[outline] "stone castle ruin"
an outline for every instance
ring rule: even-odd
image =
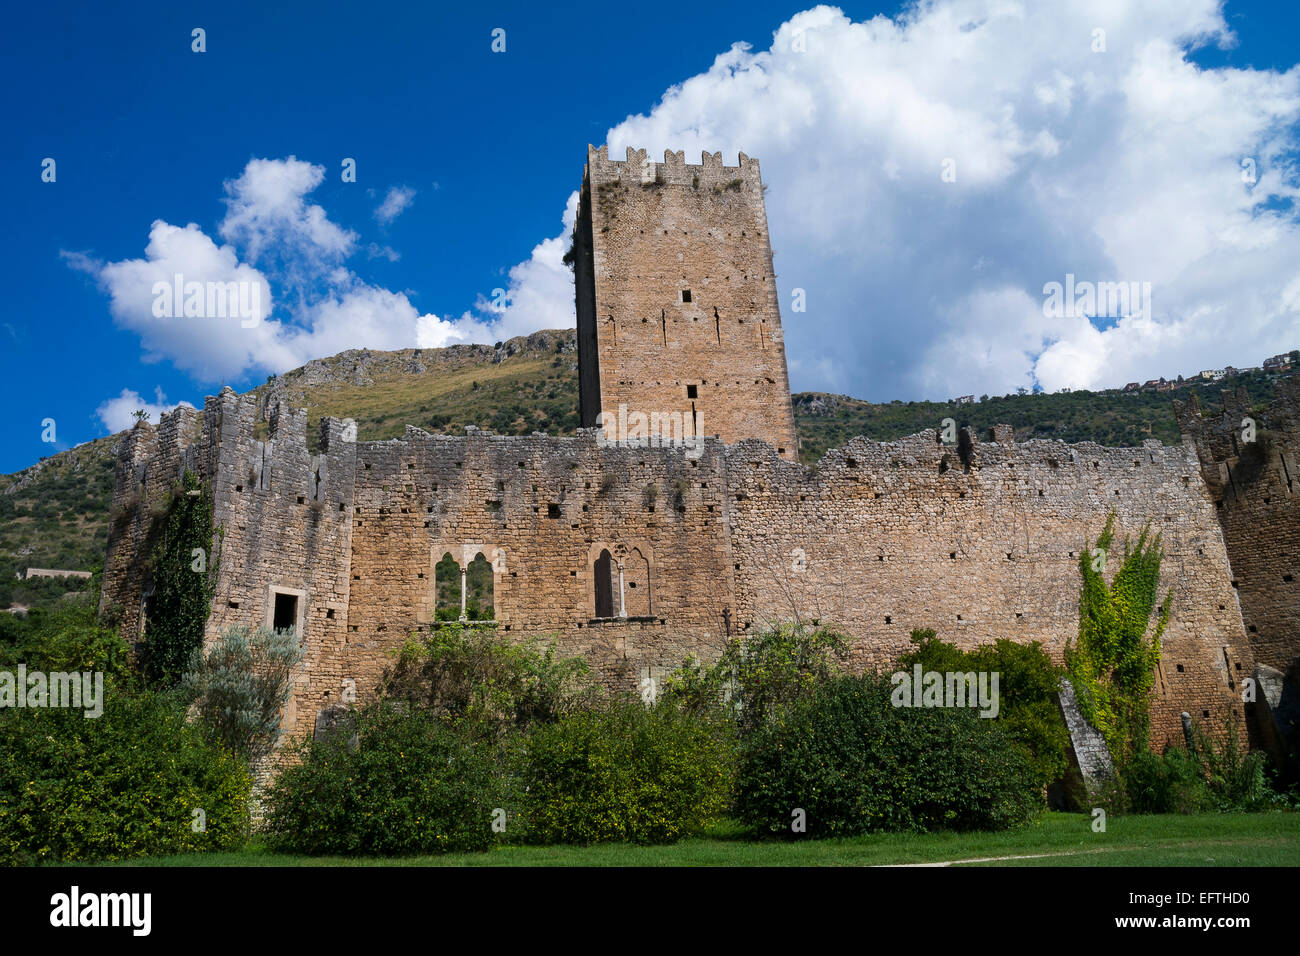
[[[317,454],[308,451],[306,410],[224,389],[200,410],[184,408],[132,429],[120,451],[101,606],[121,608],[123,634],[138,641],[144,630],[149,584],[143,547],[153,509],[188,468],[212,494],[221,553],[206,640],[231,624],[297,626],[307,653],[285,717],[286,730],[302,737],[354,690],[364,702],[408,635],[440,626],[439,584],[447,569],[488,565],[495,627],[512,636],[551,636],[613,689],[645,690],[691,655],[711,660],[730,638],[793,618],[835,625],[850,637],[855,668],[890,666],[909,646],[910,631],[927,627],[967,648],[1003,637],[1042,643],[1056,661],[1078,629],[1079,557],[1114,510],[1121,537],[1149,525],[1164,536],[1163,588],[1172,587],[1174,606],[1155,680],[1152,743],[1182,739],[1181,711],[1214,726],[1227,715],[1246,733],[1241,687],[1259,660],[1282,670],[1297,653],[1296,528],[1292,483],[1297,475],[1295,419],[1276,423],[1282,464],[1269,459],[1247,491],[1232,482],[1243,466],[1212,425],[1187,417],[1184,444],[1117,448],[1046,441],[1015,442],[1005,425],[946,444],[935,429],[887,444],[856,437],[811,468],[800,465],[758,162],[741,154],[737,168],[706,152],[697,167],[671,151],[657,164],[635,149],[617,162],[589,147],[573,250],[578,326],[581,427],[576,437],[431,434],[409,425],[402,440],[358,441],[351,420],[322,419]],[[656,418],[670,433],[615,434],[611,422]]]

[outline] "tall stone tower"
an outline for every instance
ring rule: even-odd
[[[720,153],[703,153],[702,165],[686,165],[682,152],[666,151],[663,163],[649,162],[645,150],[628,149],[626,162],[608,159],[607,147],[589,147],[574,240],[582,425],[593,428],[602,410],[608,422],[621,412],[682,416],[689,433],[717,436],[729,444],[750,437],[768,441],[783,458],[796,459],[798,448],[758,160],[740,154],[738,167],[724,167]]]

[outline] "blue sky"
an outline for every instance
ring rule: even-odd
[[[757,155],[763,165],[794,388],[840,391],[876,400],[1008,391],[1027,383],[1101,387],[1228,362],[1243,366],[1300,343],[1300,260],[1293,198],[1300,95],[1295,5],[1254,3],[1173,2],[1100,20],[1083,4],[1007,17],[1004,4],[953,1],[916,8],[846,3],[835,9],[757,2],[690,6],[342,4],[51,4],[14,7],[0,45],[6,134],[0,161],[9,226],[0,237],[9,303],[0,319],[0,399],[10,411],[0,427],[0,473],[109,431],[135,392],[149,406],[201,401],[226,383],[242,390],[317,353],[500,338],[554,325],[573,306],[557,264],[588,143],[682,149],[697,163],[700,147]],[[229,355],[221,350],[239,330],[162,333],[141,314],[135,281],[166,261],[213,261],[223,246],[232,262],[267,279],[273,306],[266,322]],[[1097,280],[1151,281],[1158,291],[1146,324],[1096,315],[1076,324],[1041,320],[1041,285],[1070,273]],[[146,251],[156,221],[158,243],[192,238],[194,249],[158,256]],[[484,307],[494,288],[508,289],[512,308],[501,314]],[[1257,165],[1257,183],[1237,184],[1239,156]],[[1108,50],[1087,52],[1093,19],[1106,33]],[[807,290],[808,313],[790,313],[794,288]],[[357,182],[340,181],[343,157],[356,159]],[[939,165],[955,156],[956,183],[940,181]],[[206,53],[191,51],[193,27],[206,30]],[[806,53],[790,54],[790,36],[806,30]],[[56,182],[41,182],[44,158],[56,160]],[[57,442],[41,442],[45,418],[55,419]],[[504,54],[490,50],[496,27],[506,30]],[[1152,241],[1152,219],[1177,241]]]

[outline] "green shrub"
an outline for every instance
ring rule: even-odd
[[[1168,745],[1160,756],[1147,751],[1138,753],[1122,767],[1121,774],[1128,810],[1137,813],[1249,812],[1287,806],[1287,797],[1274,792],[1265,775],[1266,758],[1263,752],[1245,753],[1241,750],[1235,728],[1229,719],[1218,740],[1207,735],[1199,726],[1193,725],[1193,750]]]
[[[619,699],[600,709],[574,713],[552,724],[538,726],[528,740],[523,779],[527,789],[527,837],[532,842],[581,844],[614,841],[654,844],[669,843],[696,832],[723,814],[729,801],[733,772],[732,730],[729,723],[689,714],[666,704],[646,706],[634,699]]]
[[[1147,751],[1136,754],[1125,767],[1121,777],[1128,810],[1135,813],[1196,813],[1212,809],[1212,798],[1198,762],[1183,748],[1168,748],[1161,756]]]
[[[454,623],[408,639],[381,687],[381,694],[389,699],[409,702],[450,723],[469,722],[473,724],[524,728],[538,722],[553,721],[590,701],[594,694],[584,659],[559,657],[555,645],[528,639],[517,644],[498,634],[494,627]]]
[[[338,732],[304,745],[301,762],[283,769],[269,790],[265,804],[265,829],[270,845],[279,851],[304,854],[389,855],[485,850],[497,839],[492,827],[494,809],[510,807],[509,759],[488,740],[447,726],[419,710],[403,710],[381,702],[356,712],[356,736]]]
[[[196,702],[199,717],[226,748],[251,763],[268,754],[279,737],[282,711],[289,698],[292,675],[304,656],[296,633],[293,629],[280,631],[236,625],[226,628],[209,651],[197,649],[182,683],[182,690],[188,700]]]
[[[15,663],[24,662],[29,669],[49,672],[96,671],[104,673],[107,680],[126,677],[130,671],[130,649],[113,628],[105,626],[97,619],[93,603],[70,600],[50,608],[33,608],[21,623],[8,614],[5,628],[7,643],[0,643],[0,665],[10,669]]]
[[[87,861],[239,848],[248,840],[250,779],[242,764],[209,739],[199,726],[186,723],[184,706],[168,695],[108,693],[101,717],[87,720],[80,709],[28,709],[0,712],[0,863],[32,863],[46,860]]]
[[[908,669],[919,662],[925,671],[998,673],[1000,706],[997,723],[1024,748],[1039,784],[1045,786],[1064,777],[1069,767],[1067,754],[1070,743],[1068,731],[1056,700],[1056,696],[1064,669],[1054,665],[1037,640],[1027,645],[1003,638],[969,652],[937,639],[934,630],[915,630],[911,638],[917,649],[900,658],[900,669]]]
[[[743,733],[752,732],[776,709],[808,696],[821,684],[839,674],[847,654],[847,642],[843,636],[831,629],[795,623],[778,625],[765,631],[732,640],[716,664],[704,669],[690,657],[665,683],[665,698],[680,708],[699,714],[723,704],[734,714]]]
[[[737,782],[737,813],[741,820],[760,833],[791,835],[796,810],[804,810],[807,836],[830,837],[875,831],[994,830],[1009,828],[1027,820],[1041,803],[1039,785],[1022,749],[993,721],[965,708],[925,708],[893,707],[888,677],[869,674],[859,677],[840,677],[819,687],[813,695],[773,715],[745,745]]]

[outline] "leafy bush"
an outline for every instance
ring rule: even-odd
[[[732,640],[717,663],[705,669],[690,657],[665,683],[665,700],[693,713],[702,713],[724,704],[733,712],[742,732],[752,732],[773,710],[810,695],[818,686],[841,672],[841,665],[847,655],[847,643],[844,637],[831,629],[800,624],[781,624],[760,633]]]
[[[933,630],[915,630],[910,636],[917,649],[900,658],[900,668],[907,669],[919,662],[926,671],[999,673],[1000,708],[997,720],[1004,730],[1025,749],[1031,766],[1041,786],[1045,786],[1064,777],[1068,769],[1069,734],[1056,699],[1063,669],[1053,664],[1039,642],[1021,644],[1005,638],[969,652],[937,639]]]
[[[1287,805],[1287,798],[1273,791],[1265,775],[1266,756],[1261,752],[1242,753],[1232,721],[1226,721],[1219,741],[1210,737],[1199,727],[1193,724],[1193,750],[1169,745],[1160,756],[1143,750],[1123,766],[1121,773],[1128,809],[1137,813],[1191,813],[1211,811],[1232,812],[1256,811]]]
[[[796,809],[805,811],[807,836],[830,837],[875,831],[998,830],[1024,823],[1041,803],[1039,785],[1023,751],[992,719],[983,719],[967,708],[912,708],[892,706],[889,678],[869,673],[861,677],[840,677],[818,688],[814,694],[771,716],[745,746],[737,780],[737,812],[741,820],[761,833],[790,835]]]
[[[496,838],[491,826],[495,809],[510,806],[509,760],[497,761],[503,751],[468,733],[453,729],[418,710],[405,710],[380,702],[357,712],[355,744],[348,734],[332,734],[304,745],[301,762],[283,769],[269,790],[265,804],[267,837],[277,851],[309,854],[386,855],[485,850]]]
[[[130,671],[130,649],[113,628],[104,625],[97,619],[93,602],[69,601],[50,608],[33,608],[21,623],[11,615],[3,615],[4,627],[0,629],[6,640],[0,643],[0,666],[9,667],[21,661],[30,669],[49,672],[96,671],[104,673],[106,680],[126,677]]]
[[[196,650],[182,682],[183,692],[188,699],[197,703],[199,716],[223,745],[250,763],[268,754],[279,736],[282,710],[289,698],[292,675],[304,656],[296,633],[293,629],[280,631],[236,625],[225,629],[210,651]]]
[[[1212,799],[1198,763],[1185,748],[1168,748],[1161,756],[1147,751],[1136,754],[1123,770],[1122,780],[1127,810],[1136,813],[1196,813],[1211,809]]]
[[[728,805],[733,774],[732,730],[728,723],[686,713],[664,703],[648,707],[634,699],[619,699],[602,708],[570,714],[558,722],[537,727],[529,738],[523,774],[527,795],[527,837],[532,842],[586,844],[608,841],[624,841],[646,844],[669,843],[696,832],[722,814]]]
[[[497,634],[496,628],[454,623],[408,639],[400,652],[395,666],[381,684],[381,694],[387,698],[409,702],[448,722],[523,727],[539,722],[552,721],[590,701],[594,693],[583,658],[558,657],[555,645],[531,640],[515,643]]]
[[[239,848],[248,840],[250,777],[239,761],[208,739],[200,727],[186,723],[184,707],[173,697],[147,693],[132,696],[109,692],[101,717],[87,720],[81,710],[55,709],[8,710],[0,713],[0,862],[11,864],[49,860],[86,861]]]

